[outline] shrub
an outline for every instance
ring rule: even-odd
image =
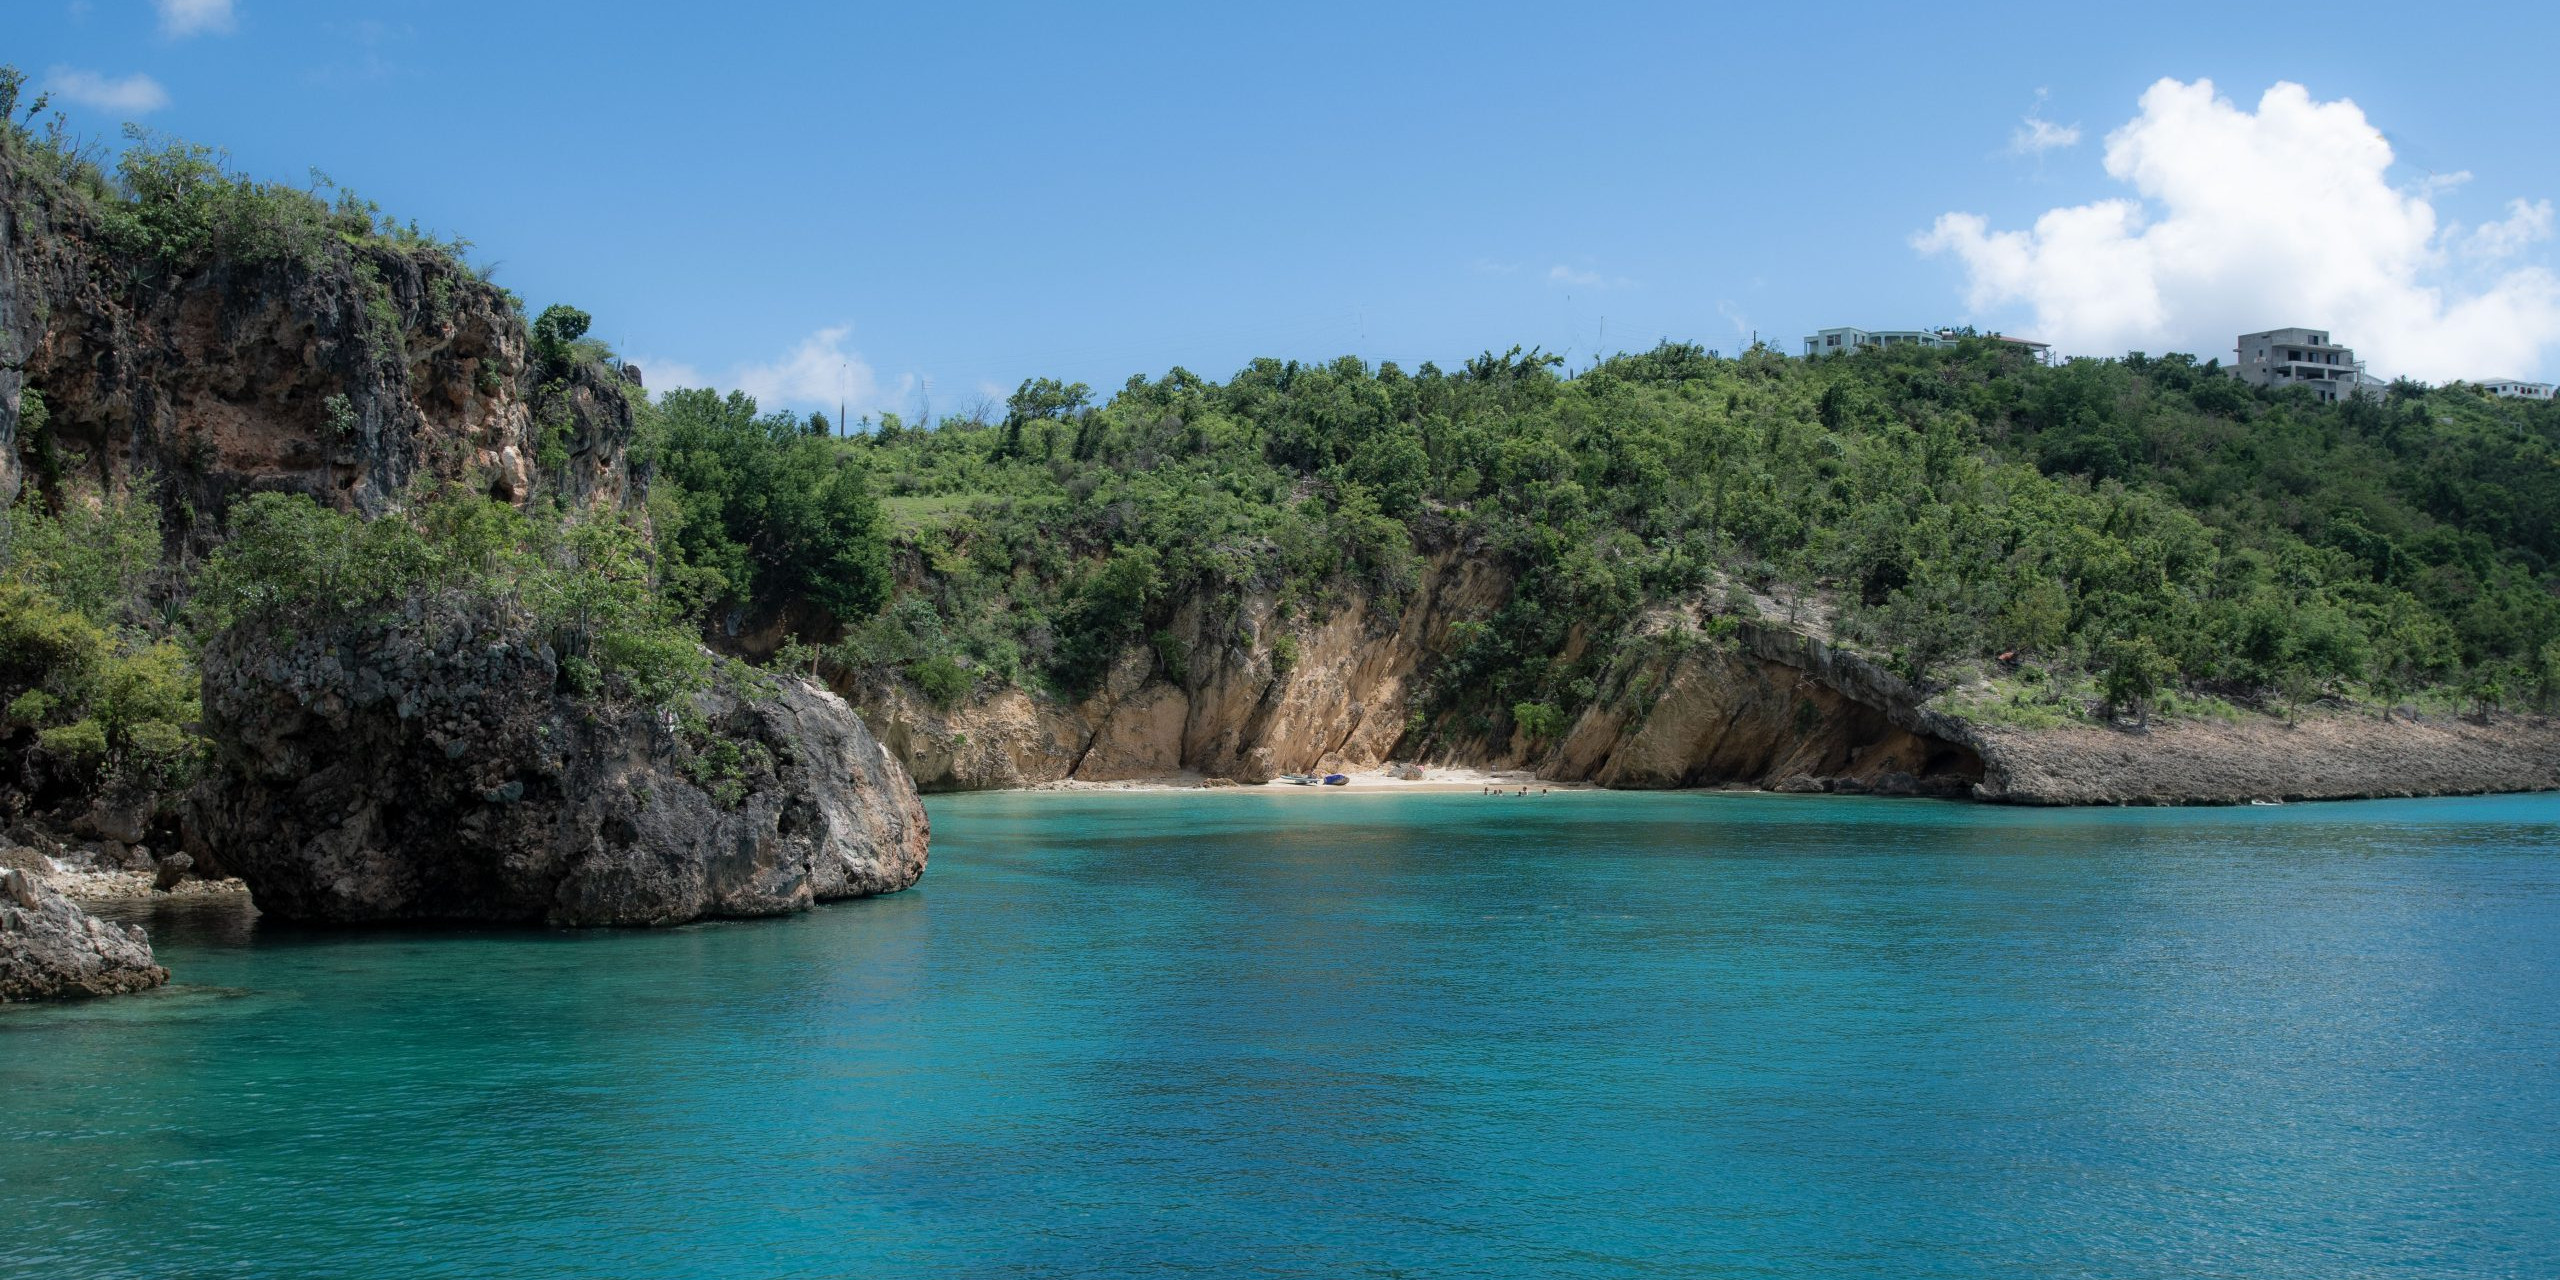
[[[1566,713],[1553,705],[1541,702],[1522,701],[1514,704],[1512,712],[1514,722],[1532,742],[1540,742],[1550,740],[1562,733],[1566,727]]]
[[[972,676],[947,654],[936,654],[911,665],[907,672],[919,689],[936,707],[947,710],[957,705],[966,698],[974,685]]]

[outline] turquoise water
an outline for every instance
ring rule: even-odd
[[[248,927],[223,912],[155,921],[181,987],[124,1001],[0,1012],[0,1276],[42,1276],[2483,1277],[2560,1276],[2560,797],[2176,811],[2032,812],[1936,803],[1726,795],[1362,796],[992,794],[936,800],[934,866],[920,890],[795,918],[644,933],[317,933]]]

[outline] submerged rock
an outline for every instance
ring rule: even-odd
[[[639,704],[612,705],[559,692],[559,663],[541,638],[466,612],[427,609],[424,620],[283,639],[227,635],[204,655],[205,713],[216,762],[195,796],[194,853],[248,882],[262,911],[281,918],[341,922],[450,919],[654,926],[708,917],[781,915],[826,900],[898,891],[915,883],[925,867],[928,826],[912,780],[840,697],[791,675],[769,678],[734,667],[722,690],[697,696],[685,716]]]
[[[158,986],[169,980],[167,970],[155,963],[145,934],[138,928],[110,923],[92,916],[24,869],[13,867],[0,872],[0,1002],[116,995]]]

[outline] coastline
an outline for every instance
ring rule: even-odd
[[[2062,807],[2196,806],[2560,791],[2560,724],[2539,715],[2510,716],[2487,725],[2456,718],[2330,714],[2299,718],[2161,722],[2144,731],[2081,724],[2040,730],[1965,725],[1984,759],[1985,777],[1966,794],[1936,797],[1980,803]],[[1341,770],[1350,781],[1340,786],[1302,785],[1279,779],[1251,785],[1188,770],[1106,781],[1063,779],[1013,787],[951,788],[934,794],[997,792],[1182,792],[1353,794],[1463,794],[1528,786],[1534,794],[1631,790],[1796,794],[1801,788],[1727,781],[1668,788],[1618,788],[1540,777],[1531,769],[1427,766],[1418,780],[1378,767]],[[1873,794],[1825,788],[1815,794]]]

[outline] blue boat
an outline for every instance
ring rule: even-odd
[[[1334,786],[1347,785],[1349,780],[1347,776],[1339,773],[1332,773],[1324,776],[1322,780],[1323,785]]]

